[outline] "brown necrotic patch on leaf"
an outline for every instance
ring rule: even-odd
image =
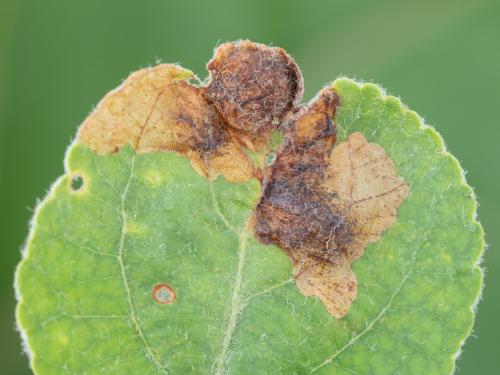
[[[159,96],[177,77],[183,73],[183,69],[175,65],[165,64],[148,69],[142,69],[133,73],[116,89],[108,93],[100,102],[96,108],[83,123],[79,130],[78,141],[85,144],[99,154],[116,152],[122,145],[129,144],[136,147],[142,131],[155,107]]]
[[[337,98],[331,90],[323,90],[313,103],[302,109],[290,125],[290,133],[284,146],[278,155],[265,184],[263,195],[256,211],[256,234],[265,243],[275,243],[287,250],[292,257],[296,254],[295,250],[308,243],[313,248],[321,248],[329,239],[333,230],[342,225],[342,218],[334,212],[330,206],[326,191],[322,183],[329,163],[330,152],[335,141],[335,129],[332,119],[337,103]],[[323,254],[319,251],[318,256]]]
[[[292,112],[302,99],[303,87],[302,76],[298,67],[293,60],[283,49],[246,41],[235,43],[222,44],[216,51],[213,58],[207,65],[210,75],[209,82],[204,95],[209,99],[223,116],[231,127],[249,134],[255,135],[278,125]]]
[[[286,144],[280,152],[265,183],[264,192],[256,210],[255,231],[258,238],[265,243],[274,243],[283,248],[292,260],[297,286],[304,295],[319,297],[333,316],[339,318],[345,315],[356,295],[357,281],[350,264],[362,255],[367,244],[378,240],[383,232],[395,222],[396,210],[410,192],[402,178],[398,176],[393,163],[380,146],[367,142],[361,133],[354,133],[344,142],[334,147],[335,137],[335,128],[332,120],[338,100],[330,89],[324,89],[312,103],[299,112],[291,124],[291,133]]]
[[[276,128],[295,111],[302,95],[302,76],[294,61],[281,49],[244,41],[224,44],[218,47],[213,58],[209,64],[210,78],[206,86],[194,86],[185,79],[194,77],[192,73],[176,65],[164,64],[141,70],[130,75],[120,87],[107,95],[81,126],[77,140],[100,154],[116,152],[125,144],[130,144],[139,152],[147,152],[171,150],[188,157],[198,172],[213,179],[221,173],[230,182],[243,182],[257,175],[245,149],[257,150],[266,146],[269,140],[271,128]]]
[[[212,178],[220,174],[224,175],[229,181],[236,182],[246,181],[254,175],[253,167],[235,134],[227,130],[225,122],[211,104],[206,101],[200,89],[186,82],[186,70],[175,65],[163,64],[150,68],[141,70],[130,75],[120,87],[107,95],[81,126],[78,137],[78,141],[87,145],[94,151],[100,154],[115,152],[126,143],[132,145],[139,153],[170,150],[189,157],[194,167],[199,173]]]
[[[263,193],[253,219],[256,235],[262,242],[278,244],[291,258],[297,285],[304,295],[317,295],[334,317],[343,317],[356,295],[357,283],[351,268],[352,261],[362,255],[367,244],[378,240],[381,234],[395,222],[396,210],[408,193],[408,187],[395,171],[394,164],[378,145],[368,143],[360,133],[354,133],[344,142],[335,147],[336,133],[333,120],[338,103],[337,95],[330,89],[324,89],[308,105],[299,107],[303,89],[301,73],[293,60],[284,50],[247,41],[219,45],[207,67],[211,75],[205,86],[196,86],[189,83],[192,73],[176,65],[163,64],[133,73],[120,87],[107,95],[81,126],[77,140],[99,154],[117,152],[123,145],[130,144],[138,153],[171,150],[189,158],[193,166],[199,173],[212,179],[221,174],[230,182],[244,182],[255,176],[264,181]],[[254,165],[250,160],[248,151],[266,152],[272,129],[285,131],[286,141],[270,166]]]

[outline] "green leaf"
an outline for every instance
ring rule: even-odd
[[[352,264],[358,281],[358,294],[347,315],[341,319],[334,318],[317,298],[303,296],[294,283],[289,257],[277,246],[261,244],[247,226],[262,191],[256,178],[244,183],[230,183],[220,176],[213,182],[197,173],[186,158],[171,152],[137,153],[128,145],[118,153],[99,155],[77,142],[67,150],[66,171],[37,209],[22,262],[18,268],[16,282],[18,297],[17,320],[31,358],[31,366],[36,374],[188,374],[222,373],[241,374],[450,374],[462,345],[471,331],[482,282],[482,272],[478,264],[484,246],[482,228],[475,218],[476,201],[472,189],[466,184],[460,164],[446,151],[441,137],[396,98],[384,95],[374,84],[358,84],[342,77],[332,84],[341,101],[335,117],[341,142],[354,132],[361,132],[368,141],[380,145],[394,162],[398,173],[410,187],[410,194],[398,210],[396,222]],[[154,288],[166,284],[174,290],[163,289],[163,295],[152,295]]]

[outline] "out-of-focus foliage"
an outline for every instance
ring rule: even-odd
[[[500,255],[494,246],[500,242],[500,234],[495,229],[495,218],[500,209],[497,193],[500,180],[498,141],[500,134],[497,114],[500,80],[500,4],[493,0],[426,1],[412,2],[389,0],[375,2],[302,0],[272,1],[263,0],[243,1],[179,1],[153,0],[145,2],[88,0],[84,2],[5,0],[0,4],[0,221],[1,234],[0,277],[0,349],[3,354],[2,371],[8,374],[28,374],[27,359],[20,355],[21,349],[14,327],[13,273],[26,232],[26,225],[35,203],[34,197],[42,197],[48,184],[61,174],[64,150],[76,127],[101,97],[131,71],[157,61],[180,62],[202,76],[206,75],[203,65],[211,55],[216,42],[244,38],[281,46],[294,56],[303,70],[308,98],[318,90],[319,86],[341,74],[381,83],[403,97],[406,103],[422,115],[442,133],[450,149],[468,172],[468,182],[475,187],[481,207],[479,211],[491,248],[486,257],[487,276],[486,287],[475,327],[475,338],[471,338],[459,363],[459,374],[488,374],[494,371],[500,327],[495,323],[500,313],[500,304],[495,291],[500,282]]]

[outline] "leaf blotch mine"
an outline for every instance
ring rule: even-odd
[[[159,304],[169,304],[173,303],[176,299],[176,294],[172,287],[169,285],[165,283],[159,283],[153,287],[152,294],[152,296],[153,300]]]
[[[256,176],[256,169],[246,150],[258,151],[266,147],[271,137],[272,129],[277,128],[292,111],[302,97],[302,76],[293,59],[282,49],[246,41],[230,43],[220,45],[208,66],[210,77],[206,84],[199,86],[191,84],[188,80],[194,77],[192,73],[176,65],[164,64],[138,71],[130,75],[119,88],[109,93],[83,123],[80,128],[77,140],[99,154],[118,152],[123,144],[130,144],[138,153],[171,150],[189,158],[193,166],[199,173],[212,179],[222,174],[230,182],[244,182]]]
[[[335,112],[342,103],[332,87],[323,88],[309,104],[300,104],[303,92],[302,74],[294,61],[283,49],[246,41],[220,44],[207,66],[209,77],[205,83],[198,85],[191,83],[193,73],[176,65],[164,64],[135,72],[117,89],[108,94],[81,126],[77,140],[98,154],[116,153],[124,144],[129,144],[139,153],[172,151],[188,158],[196,172],[212,180],[221,175],[230,182],[241,183],[256,177],[262,184],[262,195],[250,221],[256,236],[262,243],[278,245],[291,259],[297,286],[304,295],[319,297],[331,315],[339,318],[345,315],[356,296],[357,281],[350,264],[362,255],[367,244],[374,242],[395,222],[397,209],[410,192],[408,186],[397,173],[394,164],[381,147],[367,141],[361,133],[350,134],[346,141],[336,145]],[[143,176],[148,185],[159,186],[167,182],[160,175],[150,171]],[[276,145],[273,138],[277,133],[286,140]],[[167,285],[159,289],[163,294],[170,291]],[[131,226],[130,233],[139,233]]]
[[[277,244],[288,254],[292,262],[297,285],[303,294],[320,298],[333,316],[340,318],[347,313],[357,291],[357,282],[350,263],[362,255],[367,244],[378,240],[383,232],[395,222],[396,210],[408,195],[410,189],[397,174],[393,163],[380,146],[368,143],[361,133],[352,133],[346,141],[335,146],[336,132],[333,120],[339,100],[331,89],[323,89],[311,103],[300,110],[290,123],[288,138],[272,166],[264,185],[264,191],[256,210],[255,233],[262,242]]]

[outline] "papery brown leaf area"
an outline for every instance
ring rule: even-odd
[[[291,260],[298,289],[306,296],[318,296],[333,316],[339,318],[345,315],[356,296],[357,282],[350,264],[362,255],[367,244],[374,242],[396,221],[397,209],[409,193],[409,188],[397,172],[393,163],[380,146],[367,142],[362,133],[353,133],[343,142],[336,145],[335,113],[341,102],[332,88],[324,88],[308,105],[300,105],[303,89],[301,73],[292,58],[282,49],[246,41],[219,45],[207,67],[211,75],[205,85],[194,85],[189,82],[193,75],[176,65],[164,64],[135,72],[117,89],[109,93],[83,123],[77,139],[98,154],[117,152],[124,145],[129,144],[140,153],[171,150],[189,158],[197,172],[211,179],[223,174],[228,181],[238,183],[257,177],[262,183],[262,195],[251,222],[259,241],[279,245]],[[270,167],[254,166],[247,152],[265,150],[273,130],[280,130],[287,138]]]
[[[238,44],[228,43],[222,45],[217,49],[213,58],[207,66],[211,76],[205,92],[206,96],[223,116],[231,127],[256,135],[277,126],[282,123],[301,101],[303,92],[302,76],[297,66],[293,60],[283,49],[266,47],[246,41]]]
[[[172,150],[190,158],[195,169],[202,174],[214,178],[221,173],[230,182],[244,182],[255,176],[255,171],[245,149],[258,150],[265,146],[273,127],[277,126],[295,110],[295,105],[302,99],[302,76],[294,61],[283,49],[246,41],[221,45],[208,65],[211,76],[206,85],[196,86],[188,82],[186,70],[176,65],[164,64],[141,70],[130,75],[120,87],[107,95],[81,126],[78,140],[100,154],[118,151],[123,144],[130,144],[139,152]]]
[[[398,176],[393,163],[380,146],[368,143],[361,133],[352,133],[346,141],[335,146],[335,126],[332,120],[339,100],[331,89],[324,89],[310,104],[302,109],[291,122],[289,129],[290,134],[271,169],[261,200],[256,209],[255,231],[261,242],[278,244],[292,259],[297,286],[305,296],[318,296],[332,315],[339,318],[345,315],[356,295],[357,281],[351,269],[351,262],[362,255],[367,244],[378,240],[383,232],[395,222],[397,209],[410,192],[402,178]]]

